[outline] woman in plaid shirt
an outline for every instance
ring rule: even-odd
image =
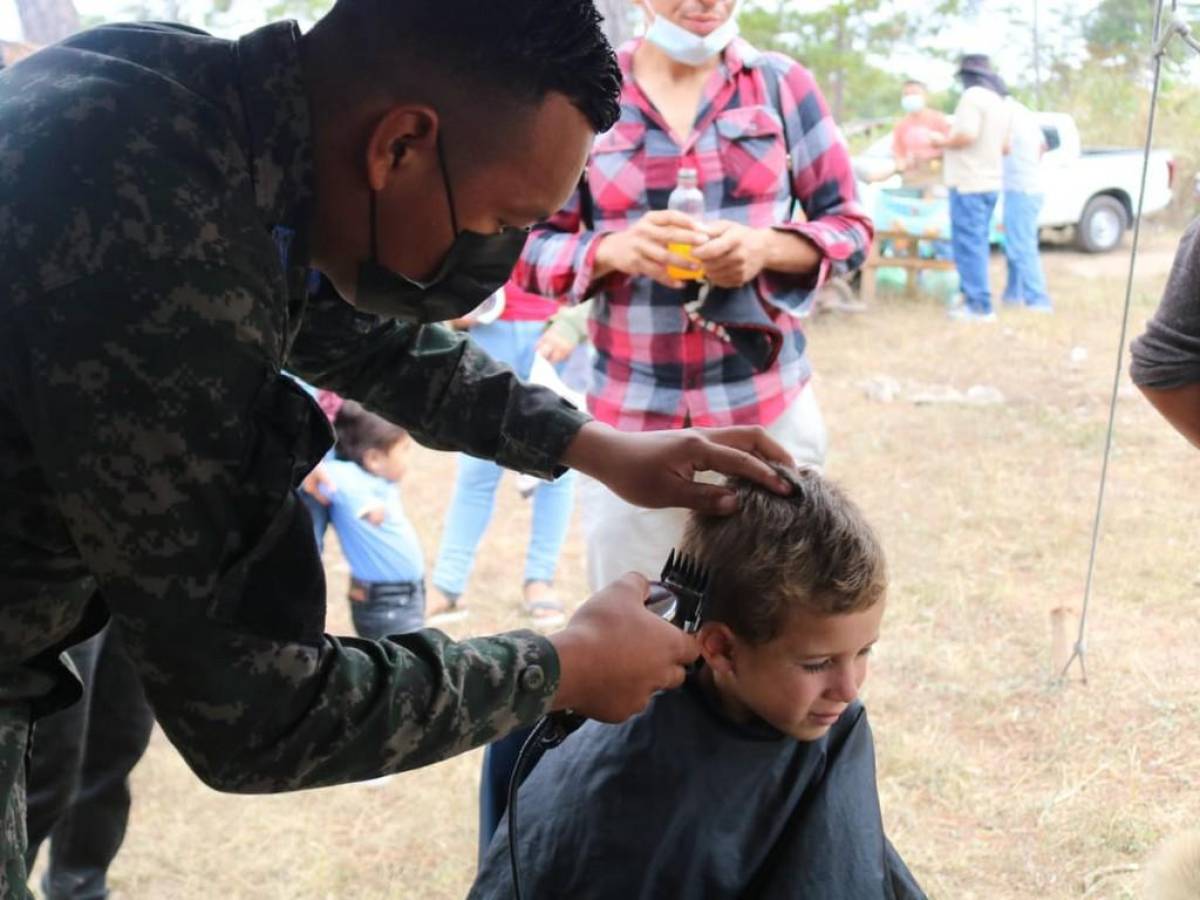
[[[735,0],[640,0],[650,24],[646,36],[621,47],[619,54],[624,80],[620,121],[595,142],[584,186],[566,207],[533,233],[514,277],[524,288],[573,303],[595,297],[588,331],[596,352],[588,408],[596,418],[626,431],[761,424],[802,463],[822,464],[826,443],[824,424],[811,388],[802,321],[824,279],[859,267],[871,242],[872,225],[857,200],[847,149],[810,72],[786,55],[760,52],[736,36]],[[588,545],[589,579],[594,588],[631,569],[653,577],[681,533],[684,516],[681,510],[644,510],[626,504],[597,482],[581,485]],[[703,223],[665,208],[681,167],[697,169],[707,212]],[[667,265],[690,265],[667,251],[667,243],[690,243],[708,279],[698,296],[667,275]]]

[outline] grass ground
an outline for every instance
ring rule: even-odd
[[[830,473],[845,483],[881,530],[890,558],[893,585],[884,638],[866,691],[878,745],[880,790],[891,837],[932,896],[949,900],[1138,896],[1138,867],[1161,838],[1200,821],[1200,660],[1194,631],[1200,588],[1197,457],[1123,380],[1088,647],[1088,683],[1050,684],[1050,609],[1079,605],[1082,596],[1124,285],[1124,259],[1050,250],[1045,261],[1059,313],[1050,317],[1004,311],[995,326],[951,324],[932,301],[885,296],[867,314],[821,318],[811,325],[812,352],[831,435]],[[473,872],[479,752],[398,777],[382,787],[351,786],[287,796],[246,798],[219,795],[201,786],[158,733],[134,779],[135,805],[126,847],[110,873],[113,886],[124,898],[452,898],[464,896]],[[453,632],[462,637],[519,625],[519,579],[530,510],[506,479],[468,598],[474,614]],[[428,551],[433,552],[453,480],[453,457],[420,450],[406,491],[407,505]],[[1150,233],[1136,283],[1134,334],[1152,309],[1170,262],[1175,234]],[[913,404],[903,395],[933,386],[967,387],[995,386],[1006,400],[998,405]],[[347,631],[344,566],[333,546],[327,553],[331,584],[330,631]],[[584,595],[581,541],[574,527],[562,565],[560,588],[573,601]],[[896,379],[904,391],[892,403],[872,400],[862,385],[880,374]]]

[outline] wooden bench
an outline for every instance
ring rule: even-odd
[[[954,260],[923,258],[918,254],[921,241],[945,240],[940,236],[928,236],[899,231],[884,230],[876,232],[868,257],[863,266],[861,293],[863,301],[869,303],[875,300],[877,292],[877,269],[882,268],[901,268],[906,270],[906,295],[915,295],[916,281],[914,273],[924,270],[941,271],[953,271],[955,267]],[[893,256],[883,256],[882,251],[884,244],[889,243]]]

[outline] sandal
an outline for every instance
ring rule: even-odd
[[[525,611],[537,628],[552,628],[562,625],[566,620],[566,614],[562,601],[554,594],[550,585],[543,582],[530,582],[526,587]],[[528,599],[530,585],[538,583],[544,585],[544,591],[534,599]]]

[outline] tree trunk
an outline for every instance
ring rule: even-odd
[[[25,38],[28,42],[39,45],[49,44],[60,40],[80,29],[80,19],[72,0],[15,0]]]
[[[832,116],[836,122],[842,122],[845,105],[845,83],[847,75],[846,57],[848,46],[847,23],[846,18],[848,12],[840,11],[835,20],[835,48],[836,70],[832,73],[833,79],[833,93],[830,102]]]
[[[595,0],[596,5],[603,18],[603,29],[609,41],[614,47],[618,47],[633,36],[633,30],[629,14],[629,0]]]
[[[1043,110],[1042,93],[1041,46],[1039,27],[1039,5],[1038,0],[1033,0],[1032,28],[1035,101],[1037,111]]]

